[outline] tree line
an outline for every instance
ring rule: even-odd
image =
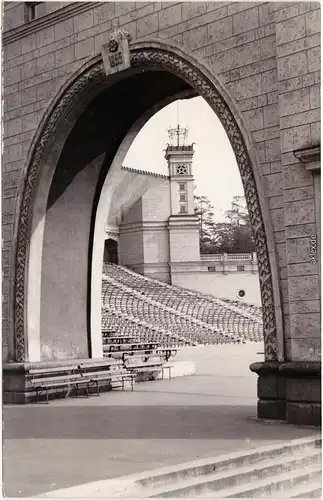
[[[194,196],[195,208],[195,214],[198,216],[200,225],[200,250],[201,254],[227,253],[251,253],[255,251],[255,244],[250,220],[244,196],[234,196],[231,203],[231,208],[225,212],[225,222],[216,222],[214,219],[214,208],[208,198],[204,196]]]

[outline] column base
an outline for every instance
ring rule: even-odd
[[[321,362],[257,362],[250,365],[251,371],[258,374],[258,402],[257,409],[258,418],[284,421],[291,424],[300,425],[321,426]]]
[[[102,362],[102,368],[106,363],[106,358],[102,358],[98,359],[79,359],[73,360],[69,359],[58,361],[30,362],[22,363],[3,363],[3,404],[26,404],[34,402],[36,399],[36,393],[29,374],[29,370],[34,369],[40,369],[70,366],[73,364],[85,364],[91,366],[92,363],[95,363],[96,368],[99,369],[98,363]],[[100,386],[100,391],[105,392],[103,391],[111,390],[111,386],[110,382],[105,382],[104,385]],[[49,399],[57,398],[57,391],[51,391],[49,394]],[[59,391],[64,395],[63,389]]]

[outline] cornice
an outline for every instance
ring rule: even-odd
[[[150,172],[145,171],[137,169],[129,168],[131,167],[121,166],[122,170],[125,170],[133,173],[150,176],[161,178],[169,179],[169,176],[164,174],[161,174]]]
[[[139,221],[141,222],[129,223],[121,223],[119,227],[120,229],[120,233],[124,234],[126,233],[140,231],[145,230],[143,229],[150,230],[158,230],[158,231],[162,230],[167,229],[167,221]]]
[[[71,17],[84,12],[100,5],[102,2],[76,2],[66,6],[56,11],[27,22],[11,30],[9,30],[3,33],[2,38],[3,45],[9,44],[42,29],[49,27],[57,23],[65,20]]]
[[[294,156],[301,162],[305,164],[305,166],[306,170],[311,171],[316,171],[320,170],[320,145],[316,145],[309,148],[306,148],[294,151]]]

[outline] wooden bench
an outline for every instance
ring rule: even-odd
[[[110,337],[105,337],[103,340],[103,345],[116,344],[128,344],[133,342],[137,342],[139,340],[135,337],[131,336],[112,336]]]
[[[126,366],[129,371],[137,373],[142,372],[152,371],[156,371],[158,369],[162,369],[163,362],[159,361],[155,361],[153,362],[145,362],[138,364],[130,365],[132,364],[127,364]]]
[[[90,365],[82,364],[78,366],[83,380],[87,382],[88,386],[88,394],[91,395],[90,388],[94,386],[96,389],[95,395],[99,395],[100,386],[99,383],[103,381],[110,381],[111,383],[116,379],[121,383],[122,391],[125,387],[125,381],[131,381],[131,389],[133,392],[134,384],[134,375],[123,368],[123,366],[119,364],[115,364],[105,365],[109,368],[107,370],[99,369],[95,370],[96,367],[100,368],[103,364],[92,364]]]
[[[108,359],[112,359],[121,360],[122,358],[123,363],[124,363],[126,359],[134,358],[139,357],[146,358],[146,360],[153,356],[157,356],[160,354],[155,350],[157,349],[135,349],[131,350],[122,350],[104,353],[104,357]]]
[[[165,358],[165,361],[168,362],[170,358],[175,356],[177,354],[178,350],[179,349],[171,348],[158,348],[157,351],[157,353],[161,353]]]
[[[154,350],[135,350],[131,351],[124,351],[122,354],[122,360],[124,364],[127,360],[130,360],[138,358],[143,358],[145,362],[150,358],[154,356],[158,356],[157,352]]]
[[[172,366],[163,366],[162,361],[158,362],[151,362],[149,365],[148,361],[150,358],[159,356],[160,358],[164,357],[165,361],[168,362],[171,357],[176,355],[178,349],[173,349],[167,348],[163,349],[157,348],[159,349],[143,349],[123,350],[112,352],[105,353],[103,356],[107,358],[122,359],[124,365],[128,370],[130,369],[134,372],[133,367],[137,368],[137,371],[149,371],[148,367],[154,366],[162,368],[162,376],[164,379],[164,370],[169,370],[169,379],[171,379],[171,372]],[[142,363],[134,364],[133,366],[126,361],[130,360],[138,358],[144,359]]]
[[[157,348],[160,344],[156,342],[129,342],[125,343],[116,343],[104,344],[103,347],[103,351],[104,353],[125,351],[126,350],[136,351],[137,350],[152,350]]]
[[[88,387],[86,382],[78,371],[78,365],[72,365],[70,366],[66,366],[50,368],[34,369],[29,370],[29,374],[31,375],[31,384],[35,387],[36,393],[36,403],[38,403],[40,395],[45,391],[46,399],[46,403],[48,403],[48,390],[58,388],[67,388],[67,392],[65,396],[67,398],[73,388],[77,398],[78,394],[79,385],[85,386],[87,396],[88,394]]]
[[[117,331],[115,330],[102,330],[102,336],[105,337],[108,335],[106,334],[117,334]]]
[[[79,364],[50,368],[34,369],[28,370],[31,377],[31,384],[35,387],[36,393],[36,403],[38,403],[41,395],[45,393],[46,403],[49,403],[48,393],[52,389],[67,389],[65,396],[66,399],[74,389],[75,395],[78,398],[80,386],[84,388],[84,395],[88,398],[91,394],[90,387],[96,386],[96,394],[99,395],[100,381],[119,381],[123,391],[125,387],[125,381],[130,381],[132,392],[134,384],[134,375],[125,369],[122,364],[108,363],[100,363]]]
[[[154,360],[156,361],[145,361],[141,363],[135,364],[125,364],[125,365],[127,369],[135,374],[138,373],[151,372],[159,370],[161,370],[162,374],[162,380],[164,377],[164,370],[168,368],[169,374],[169,379],[171,379],[171,372],[172,366],[169,365],[165,367],[162,361]],[[128,358],[126,359],[132,359],[130,358],[132,357]]]

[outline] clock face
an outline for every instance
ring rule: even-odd
[[[176,168],[176,175],[187,175],[188,173],[188,169],[186,165],[178,165]]]

